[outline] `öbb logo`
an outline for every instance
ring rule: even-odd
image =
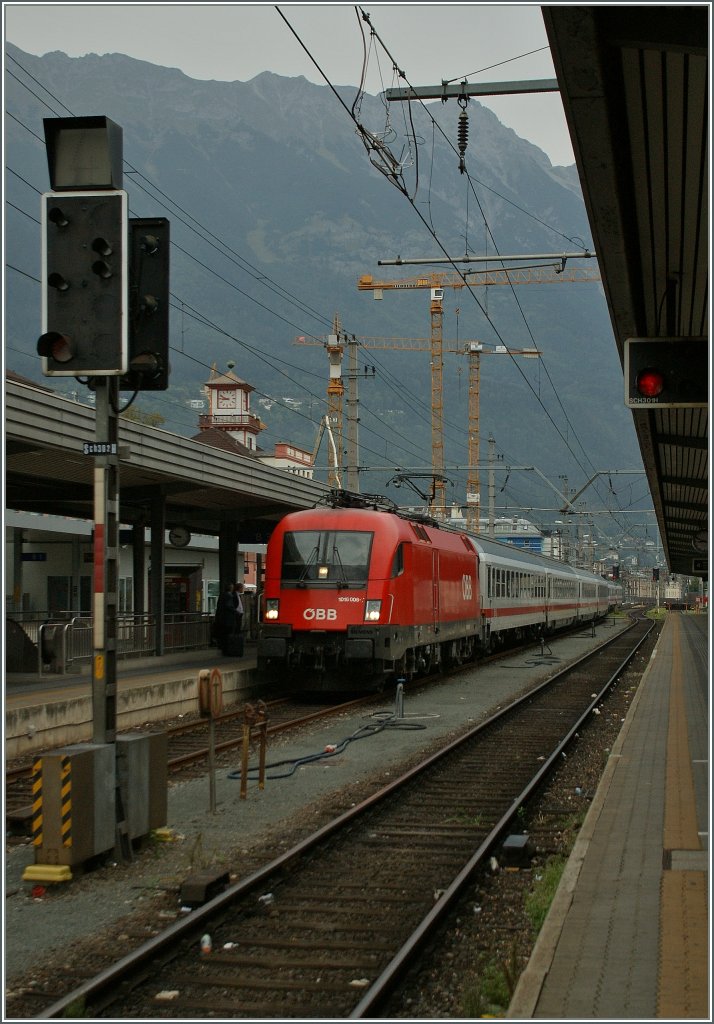
[[[334,621],[337,617],[337,613],[336,609],[313,608],[306,608],[303,612],[303,618],[308,621]]]

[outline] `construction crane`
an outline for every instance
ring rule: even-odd
[[[468,475],[466,489],[466,522],[469,529],[478,533],[480,520],[480,481],[478,469],[480,458],[480,356],[498,354],[536,358],[542,354],[536,348],[518,349],[507,349],[504,345],[486,349],[480,341],[445,342],[445,352],[468,356]],[[409,351],[432,351],[432,340],[428,338],[368,337],[355,338],[364,349],[385,349]],[[330,355],[331,349],[340,348],[341,359],[341,346],[331,345],[327,340],[304,336],[297,336],[294,343],[304,345],[323,345]],[[335,419],[331,419],[335,434],[339,438],[343,437],[342,404],[335,410]],[[334,465],[328,472],[328,482],[331,478],[335,487],[340,485],[335,480],[342,465],[333,459]],[[439,507],[434,494],[432,511],[442,514],[445,507],[444,501]],[[324,431],[324,422],[321,422],[315,453],[315,457]],[[334,365],[331,358],[328,397],[333,380]],[[432,464],[433,477],[437,473]],[[349,461],[356,462],[356,455]],[[435,487],[439,481],[435,479]]]
[[[362,275],[358,282],[358,289],[372,291],[375,299],[382,299],[384,290],[430,289],[431,347],[431,409],[432,431],[432,467],[435,482],[434,507],[436,514],[446,514],[443,444],[443,289],[479,286],[583,282],[600,280],[599,270],[574,266],[568,267],[562,263],[497,270],[450,272],[429,272],[412,277],[390,280],[375,280],[372,275]],[[471,385],[469,391],[470,402],[478,411],[478,381],[474,386],[476,391],[472,398]],[[478,480],[472,477],[467,485],[472,495],[478,494]],[[470,467],[477,466],[478,460],[469,459]],[[473,521],[473,511],[467,516]],[[536,355],[535,349],[528,354]]]
[[[321,421],[313,452],[313,465],[315,464],[321,440],[326,429],[330,440],[330,445],[333,450],[333,457],[328,463],[327,484],[332,488],[339,488],[342,468],[343,442],[343,415],[344,385],[342,377],[342,361],[344,350],[341,320],[338,312],[333,317],[332,333],[324,339],[315,339],[302,336],[295,339],[295,343],[304,344],[322,344],[327,353],[329,361],[329,374],[327,390],[327,414]]]
[[[329,413],[320,420],[320,423],[312,454],[312,464],[314,468],[316,462],[322,438],[325,433],[327,434],[332,458],[331,463],[328,458],[328,483],[331,488],[342,489],[340,473],[341,460],[340,459],[341,453],[335,442],[332,430]]]

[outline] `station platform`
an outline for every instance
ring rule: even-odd
[[[219,669],[222,675],[224,703],[230,703],[250,693],[256,662],[256,641],[246,640],[243,657],[225,656],[216,647],[178,652],[152,657],[120,660],[117,665],[117,729],[125,730],[153,721],[160,721],[196,712],[198,708],[198,681],[201,670]],[[5,752],[7,758],[22,756],[44,748],[90,741],[93,733],[92,675],[88,664],[80,671],[64,674],[6,673],[4,699],[5,721]]]
[[[117,663],[117,682],[120,687],[131,686],[137,679],[149,677],[161,677],[166,673],[182,675],[184,669],[191,671],[205,667],[226,665],[252,657],[255,661],[256,641],[246,640],[243,659],[224,656],[216,646],[199,649],[176,651],[162,655],[119,659]],[[82,687],[91,686],[91,662],[84,662],[76,670],[63,673],[42,672],[5,673],[5,693],[19,701],[24,700],[26,694],[46,694],[51,701],[55,692],[73,686]]]
[[[709,616],[670,612],[567,865],[528,966],[520,978],[507,1015],[509,1019],[711,1019],[710,989],[709,844],[710,793],[709,788]]]

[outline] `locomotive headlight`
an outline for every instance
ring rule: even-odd
[[[373,622],[379,620],[381,616],[381,600],[367,600],[365,604],[365,621]]]
[[[279,599],[267,599],[266,602],[265,619],[269,621],[277,620],[279,615]]]
[[[327,579],[329,574],[329,567],[326,565],[320,565],[318,569],[318,579]]]

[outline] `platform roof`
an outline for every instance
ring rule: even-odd
[[[161,495],[166,499],[166,527],[182,524],[198,534],[218,535],[222,523],[239,522],[239,539],[252,543],[267,538],[275,522],[289,511],[312,507],[325,493],[326,485],[264,464],[255,458],[234,454],[167,431],[122,419],[120,429],[120,522],[129,525],[149,525],[152,502]],[[93,520],[94,457],[83,454],[83,443],[95,441],[95,412],[92,407],[75,402],[45,388],[7,380],[5,397],[6,481],[5,507],[21,511],[48,513]]]
[[[709,267],[709,64],[710,4],[659,6],[544,6],[542,11],[570,133],[619,355],[623,365],[625,339],[668,337],[708,337]],[[700,556],[701,534],[708,534],[708,407],[632,411],[670,572],[694,576],[694,559]]]

